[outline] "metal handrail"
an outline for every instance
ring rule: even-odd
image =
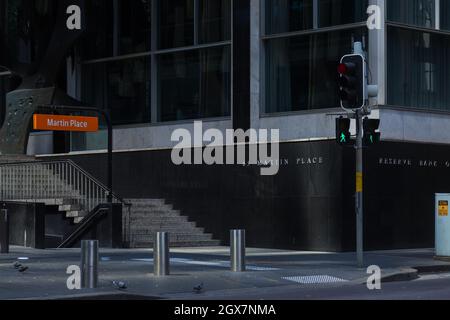
[[[95,207],[77,227],[57,248],[67,248],[74,244],[79,238],[97,219],[101,218],[101,214],[108,213],[110,209],[110,205],[100,204]]]
[[[68,158],[63,160],[23,162],[0,163],[0,200],[7,201],[27,201],[36,202],[46,200],[63,199],[72,201],[68,204],[77,204],[81,210],[87,213],[91,211],[97,206],[102,203],[106,203],[109,194],[111,194],[114,203],[121,203],[127,207],[132,205],[110,191],[107,187],[78,165]]]

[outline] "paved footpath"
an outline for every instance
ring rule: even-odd
[[[252,297],[256,298],[259,291],[263,292],[280,290],[280,292],[299,287],[304,288],[322,286],[338,288],[348,286],[364,286],[368,276],[366,268],[360,269],[355,266],[355,253],[343,253],[304,252],[266,249],[247,249],[247,272],[235,273],[229,271],[229,249],[224,247],[171,249],[171,276],[160,278],[153,276],[153,250],[137,249],[100,249],[99,278],[99,288],[94,290],[69,290],[66,284],[68,276],[66,272],[69,265],[79,265],[80,257],[80,249],[60,249],[38,250],[12,246],[10,254],[0,255],[0,299],[158,299],[219,299],[231,294],[252,292]],[[417,277],[418,273],[429,272],[450,271],[450,262],[433,260],[433,250],[428,249],[381,251],[365,253],[365,261],[367,265],[378,265],[382,270],[383,282],[410,280]],[[127,285],[127,290],[119,290],[113,286],[112,281],[124,281]],[[22,274],[13,267],[16,260],[29,268]],[[203,289],[200,293],[195,293],[193,288],[201,284]]]

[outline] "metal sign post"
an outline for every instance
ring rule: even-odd
[[[356,241],[357,263],[359,268],[363,268],[364,264],[363,249],[363,185],[363,118],[363,111],[361,110],[355,112],[356,122],[356,127],[357,133],[355,150],[356,148],[356,184],[355,197],[356,219]]]
[[[365,130],[363,117],[371,114],[369,103],[369,98],[375,98],[378,94],[378,85],[368,85],[367,68],[367,63],[363,46],[361,42],[355,42],[352,54],[343,56],[340,62],[338,69],[340,76],[340,85],[341,107],[349,113],[349,118],[354,118],[356,121],[356,137],[355,152],[356,156],[355,185],[356,240],[356,246],[357,264],[359,268],[364,268],[364,234],[363,230],[364,226],[363,219],[363,191],[364,184],[363,151]],[[337,137],[338,141],[341,145],[345,145],[345,134],[348,130],[349,125],[347,119],[347,124],[341,120],[336,123],[346,125],[343,132],[341,128],[337,128]],[[375,143],[375,136],[372,136],[371,143]],[[376,134],[374,129],[374,135]]]

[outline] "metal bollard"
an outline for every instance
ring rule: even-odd
[[[83,240],[81,243],[81,282],[82,288],[93,289],[97,288],[98,282],[98,259],[99,261],[98,252],[98,248],[99,244],[97,240]]]
[[[155,236],[154,247],[154,276],[166,276],[170,274],[170,263],[169,240],[169,233],[165,232],[157,232]]]
[[[245,230],[230,230],[230,244],[231,266],[231,271],[236,272],[243,272],[246,270],[245,255]]]
[[[1,209],[0,212],[0,253],[3,254],[8,254],[9,252],[9,227],[8,210],[6,209]]]

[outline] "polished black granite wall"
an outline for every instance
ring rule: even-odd
[[[191,219],[227,245],[230,228],[243,228],[247,230],[247,246],[315,250],[344,251],[353,249],[355,241],[354,186],[354,149],[342,148],[333,141],[321,142],[285,143],[280,146],[281,167],[277,176],[260,176],[260,168],[256,166],[176,166],[172,164],[169,150],[116,153],[114,157],[114,190],[124,198],[166,198]],[[429,247],[434,246],[434,193],[450,191],[450,147],[446,146],[384,142],[380,145],[366,150],[365,201],[365,244],[367,249],[383,249]],[[95,155],[89,154],[70,157],[101,180],[106,181],[106,155]]]

